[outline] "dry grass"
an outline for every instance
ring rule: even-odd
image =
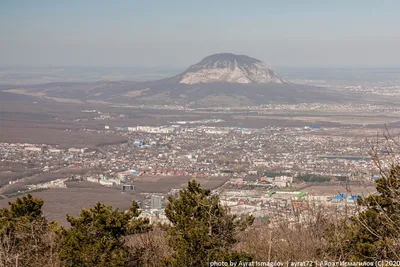
[[[142,262],[140,266],[147,267],[153,267],[160,266],[162,262],[168,259],[172,254],[172,249],[169,247],[166,235],[166,232],[157,227],[156,227],[151,231],[143,234],[133,235],[126,238],[126,245],[130,248],[131,264],[134,267],[136,262]]]
[[[27,226],[28,231],[20,232],[8,235],[3,233],[0,238],[0,267],[8,267],[13,266],[18,267],[27,266],[55,267],[60,265],[58,258],[58,251],[57,238],[55,232],[45,232],[44,234],[40,225],[31,224]]]

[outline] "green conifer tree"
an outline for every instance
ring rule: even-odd
[[[217,195],[213,195],[209,190],[202,189],[196,181],[189,181],[187,189],[180,190],[178,198],[171,196],[165,210],[166,215],[172,224],[169,231],[169,242],[175,253],[173,257],[166,265],[177,266],[209,266],[209,262],[216,261],[249,261],[252,259],[247,255],[236,252],[232,249],[236,242],[236,234],[240,231],[245,230],[249,225],[253,223],[254,217],[250,216],[240,219],[229,213],[227,209],[222,206]]]
[[[358,197],[357,202],[361,209],[358,215],[351,217],[350,223],[343,220],[335,227],[331,226],[331,230],[326,231],[324,238],[328,241],[325,251],[332,260],[336,259],[352,261],[368,261],[370,262],[382,260],[400,260],[400,166],[394,166],[381,178],[376,181],[376,185],[377,193],[370,195],[366,198]]]
[[[358,204],[366,209],[357,216],[352,218],[353,223],[350,228],[349,232],[350,238],[349,246],[352,252],[352,259],[357,260],[382,260],[395,259],[400,260],[400,166],[395,166],[383,177],[376,181],[377,194],[374,194],[367,197],[358,199]]]
[[[75,218],[68,215],[67,220],[72,226],[68,229],[62,228],[60,232],[61,241],[59,254],[62,262],[65,266],[126,266],[129,262],[129,256],[128,249],[124,243],[124,237],[131,234],[142,233],[150,229],[149,222],[147,219],[139,218],[140,213],[137,203],[133,202],[131,208],[126,212],[120,211],[104,204],[98,203],[92,208],[88,210],[82,210],[79,217]]]
[[[0,266],[51,266],[57,264],[56,249],[56,239],[53,231],[58,225],[48,222],[42,214],[43,199],[33,198],[30,194],[9,203],[10,208],[4,208],[0,209]]]

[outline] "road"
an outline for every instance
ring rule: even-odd
[[[46,172],[42,172],[31,176],[27,176],[20,179],[11,184],[7,184],[1,188],[0,189],[0,197],[7,198],[9,198],[5,195],[7,192],[7,190],[13,187],[24,186],[27,181],[32,180],[36,177]],[[48,172],[49,173],[56,173],[61,171],[65,169],[66,170],[68,170],[68,167],[58,167],[58,168]]]

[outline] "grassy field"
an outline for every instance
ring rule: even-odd
[[[150,177],[141,177],[134,181],[135,191],[125,193],[121,193],[121,187],[112,188],[108,188],[96,183],[84,182],[66,182],[67,188],[59,188],[49,189],[38,192],[33,192],[32,195],[44,200],[44,215],[50,220],[54,220],[58,221],[63,225],[67,225],[66,218],[66,214],[77,216],[82,208],[89,208],[94,206],[98,201],[122,209],[128,209],[134,199],[143,201],[145,197],[145,193],[168,193],[172,188],[176,189],[186,187],[191,177],[176,176],[164,177],[148,176]],[[213,189],[217,188],[228,179],[224,177],[213,177],[211,178],[202,178],[196,179],[204,188]],[[0,199],[0,208],[8,206],[8,202],[12,201],[21,196],[20,194],[16,194],[11,197],[6,199]]]
[[[317,195],[335,195],[340,193],[355,194],[362,194],[365,196],[367,196],[376,192],[376,189],[374,185],[364,185],[360,184],[356,185],[351,185],[347,187],[344,185],[337,185],[325,184],[321,185],[314,185],[301,190],[302,191]]]

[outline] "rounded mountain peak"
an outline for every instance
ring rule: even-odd
[[[217,53],[219,54],[214,54],[206,57],[201,61],[197,64],[208,63],[229,62],[238,64],[239,65],[247,65],[259,63],[262,63],[262,61],[245,55],[238,55],[231,53]]]
[[[273,69],[267,66],[260,60],[244,55],[237,55],[230,53],[220,53],[218,54],[214,54],[206,57],[196,64],[195,64],[190,67],[183,73],[179,77],[179,83],[191,84],[206,83],[214,83],[216,82],[229,83],[287,83],[284,79],[279,76]]]

